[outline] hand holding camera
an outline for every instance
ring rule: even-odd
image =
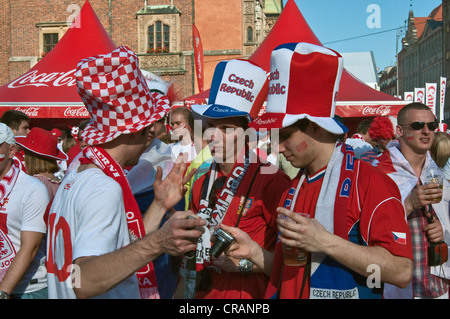
[[[234,238],[230,233],[226,231],[221,228],[217,228],[214,233],[215,239],[210,251],[210,255],[215,258],[217,258],[231,245],[234,240]]]

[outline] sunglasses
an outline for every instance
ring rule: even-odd
[[[439,126],[439,123],[435,122],[427,122],[429,123],[421,122],[413,122],[409,124],[404,124],[399,126],[410,126],[412,130],[422,130],[427,124],[428,129],[432,131],[436,130]]]
[[[216,204],[218,199],[216,193],[217,190],[223,188],[227,179],[227,176],[221,176],[215,180],[212,186],[211,192],[210,192],[208,200],[209,204],[208,206],[209,208],[213,208]]]

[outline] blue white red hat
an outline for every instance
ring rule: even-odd
[[[334,118],[335,112],[336,99],[343,68],[343,59],[336,51],[316,45],[307,43],[286,43],[275,48],[271,56],[271,69],[266,112],[259,118],[253,121],[249,126],[259,129],[283,128],[291,125],[301,119],[306,118],[332,133],[337,134],[345,133],[348,129]]]
[[[139,68],[137,55],[124,45],[117,48],[108,54],[91,57],[81,60],[78,64],[76,74],[78,93],[86,106],[91,116],[91,120],[81,134],[81,138],[89,145],[93,145],[107,143],[122,134],[127,134],[139,131],[163,117],[170,111],[170,104],[167,97],[157,92],[151,92],[144,77]]]
[[[219,62],[215,70],[211,86],[208,104],[202,105],[191,105],[192,111],[203,117],[212,118],[222,118],[238,116],[242,116],[247,118],[249,122],[256,117],[267,96],[268,84],[268,76],[267,72],[252,62],[247,60],[235,59],[236,60],[224,61]]]

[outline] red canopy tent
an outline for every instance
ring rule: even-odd
[[[408,103],[372,88],[359,80],[350,73],[344,68],[343,74],[340,83],[336,106],[336,114],[342,117],[347,125],[350,129],[364,117],[372,117],[380,115],[396,115],[402,106]],[[294,0],[288,0],[288,1],[277,21],[268,35],[258,48],[249,58],[268,72],[270,71],[270,56],[272,51],[280,44],[294,42],[306,42],[319,45],[322,45],[309,26],[296,4]],[[185,104],[193,104],[208,98],[209,94],[209,89],[198,94],[184,99]]]
[[[54,127],[66,128],[70,125],[78,124],[82,119],[90,117],[77,91],[74,73],[78,62],[82,59],[91,56],[108,53],[116,47],[99,20],[88,1],[85,2],[79,14],[66,33],[52,50],[33,67],[27,72],[4,86],[0,87],[0,114],[9,109],[20,110],[32,118],[32,126],[40,126],[48,129]]]

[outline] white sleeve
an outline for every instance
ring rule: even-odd
[[[22,214],[22,222],[21,231],[31,231],[35,232],[46,233],[47,231],[46,223],[44,219],[46,208],[49,202],[49,197],[47,189],[42,183],[36,180],[29,188],[22,200],[22,205],[23,209]]]

